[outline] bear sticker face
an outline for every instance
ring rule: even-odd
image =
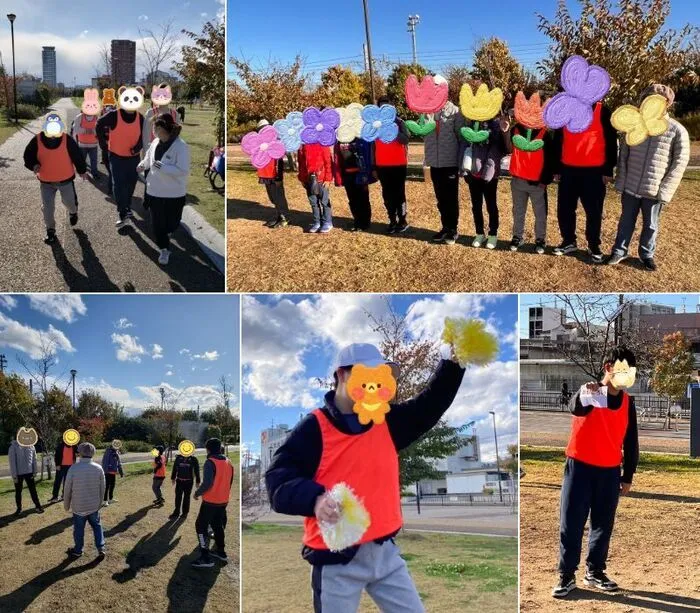
[[[24,447],[30,447],[35,445],[38,441],[38,436],[36,430],[32,428],[23,427],[18,430],[17,434],[16,439],[19,444]]]
[[[154,85],[152,89],[151,96],[152,103],[156,106],[164,106],[169,104],[172,100],[172,96],[171,89],[169,85],[165,83],[160,83],[162,84],[156,86]]]
[[[115,90],[111,88],[107,88],[103,90],[103,97],[102,102],[103,106],[116,106],[117,102],[115,96]]]
[[[59,115],[55,113],[49,113],[46,118],[43,127],[43,131],[46,136],[50,138],[59,138],[65,130],[65,127]]]
[[[634,385],[636,377],[636,367],[629,366],[627,360],[617,360],[612,367],[612,382],[615,387],[619,389],[626,389],[631,387]]]
[[[80,440],[80,435],[78,431],[74,429],[67,429],[63,434],[63,442],[69,446],[73,446],[77,445]]]
[[[184,440],[178,445],[178,450],[181,455],[185,457],[189,457],[193,454],[195,450],[195,446],[193,442],[189,440]]]
[[[118,95],[119,107],[127,111],[136,111],[143,105],[145,90],[139,86],[135,87],[129,87],[121,86],[118,91]]]
[[[389,402],[393,399],[396,393],[396,381],[393,375],[391,367],[387,364],[382,364],[376,367],[368,367],[357,363],[352,369],[347,385],[349,395],[355,402],[352,410],[358,415],[359,422],[363,425],[373,422],[378,425],[384,422],[386,413],[390,410]]]
[[[99,90],[92,88],[88,88],[84,90],[84,99],[81,108],[82,113],[89,116],[99,115],[101,108],[99,98]]]

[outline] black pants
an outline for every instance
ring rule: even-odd
[[[52,497],[57,498],[62,485],[64,486],[67,473],[71,466],[60,466],[57,467],[53,484]]]
[[[271,181],[265,183],[266,192],[270,201],[275,207],[279,216],[286,216],[289,211],[288,201],[287,201],[283,183],[280,181]]]
[[[590,571],[605,570],[609,547],[620,490],[620,467],[608,468],[595,467],[567,457],[561,493],[560,524],[560,548],[559,573],[574,573],[580,561],[583,535],[586,522],[590,513],[590,522],[587,566]]]
[[[22,510],[22,494],[23,482],[26,482],[32,500],[36,507],[40,507],[41,505],[37,493],[33,474],[25,474],[21,475],[18,475],[15,485],[15,496],[16,506],[18,510]]]
[[[147,196],[148,206],[151,212],[151,220],[157,246],[161,249],[167,249],[170,243],[169,234],[175,231],[179,227],[182,217],[183,209],[185,205],[185,197],[175,198],[163,198]]]
[[[469,188],[476,234],[481,235],[485,234],[484,229],[483,205],[485,201],[489,222],[488,236],[497,236],[499,224],[499,215],[497,203],[497,191],[498,179],[497,177],[488,182],[480,178],[467,174],[465,180]]]
[[[214,505],[206,502],[202,502],[195,524],[200,551],[207,560],[209,556],[209,546],[208,527],[211,525],[214,535],[216,546],[219,551],[225,550],[225,536],[224,529],[227,520],[226,515],[226,507]]]
[[[371,224],[371,207],[369,191],[369,185],[356,183],[354,175],[344,175],[342,180],[348,198],[350,210],[354,220],[355,227],[362,229],[368,229]]]
[[[116,474],[105,473],[106,484],[104,498],[105,501],[109,500],[109,501],[113,500],[114,490],[116,482]]]
[[[595,251],[599,250],[601,242],[601,230],[604,200],[606,193],[606,187],[603,181],[601,173],[581,173],[562,171],[558,192],[557,211],[560,232],[564,243],[568,244],[576,242],[576,218],[578,202],[580,200],[586,215],[586,237],[589,248]]]
[[[193,480],[180,480],[176,480],[175,499],[175,513],[180,514],[180,510],[182,509],[182,514],[185,515],[189,514],[191,493],[193,488]]]
[[[406,188],[407,166],[386,166],[377,168],[378,177],[381,185],[383,201],[387,211],[390,223],[405,223],[407,214],[406,193]]]
[[[458,198],[459,182],[457,167],[437,168],[430,167],[430,172],[441,220],[442,229],[456,233],[457,231],[459,215],[459,202]]]

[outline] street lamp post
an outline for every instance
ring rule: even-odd
[[[371,41],[369,21],[368,4],[368,0],[363,0],[364,18],[366,35],[367,53],[370,81],[370,89],[372,102],[376,103],[374,75],[373,62],[371,46]]]
[[[72,406],[74,410],[76,406],[76,386],[75,388],[76,380],[77,370],[73,369],[70,372],[72,380]]]
[[[6,16],[10,22],[11,26],[12,52],[13,74],[13,91],[14,107],[15,123],[18,124],[17,100],[16,81],[15,56],[14,33],[14,27],[13,25],[16,18],[16,14],[11,13]]]
[[[409,15],[407,24],[408,28],[408,32],[411,33],[412,39],[412,45],[413,65],[417,65],[416,35],[416,27],[420,20],[419,15]]]
[[[501,502],[503,502],[503,497],[501,481],[500,470],[500,464],[498,452],[497,432],[496,427],[496,419],[494,411],[489,411],[493,418],[494,436],[496,453],[497,475],[499,490],[499,497]]]

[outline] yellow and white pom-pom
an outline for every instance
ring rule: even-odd
[[[319,522],[320,529],[323,540],[330,551],[340,551],[358,543],[371,523],[369,514],[361,502],[347,484],[341,482],[337,484],[329,491],[329,495],[335,502],[339,510],[339,520],[335,523]]]
[[[484,366],[494,361],[498,354],[498,341],[496,336],[485,330],[485,322],[477,319],[450,318],[446,317],[442,340],[452,346],[456,357],[460,365],[464,368],[470,365]]]

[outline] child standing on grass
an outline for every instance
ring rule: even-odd
[[[303,144],[298,151],[298,178],[304,187],[312,209],[313,217],[313,223],[308,229],[308,233],[316,233],[327,234],[333,229],[330,196],[330,184],[333,179],[333,161],[330,148],[317,143],[312,144]]]
[[[27,446],[19,444],[17,440],[13,440],[10,445],[8,453],[8,459],[10,474],[14,482],[16,509],[14,515],[19,516],[22,512],[22,495],[23,483],[26,482],[32,501],[38,514],[44,512],[36,491],[35,476],[37,470],[36,453],[34,445]]]
[[[344,187],[348,198],[349,206],[354,222],[351,232],[363,232],[369,230],[371,223],[371,209],[369,185],[377,180],[373,175],[373,159],[372,144],[357,137],[349,143],[336,142],[334,151],[335,167],[335,185]]]
[[[51,499],[47,502],[51,503],[59,501],[59,493],[61,489],[61,485],[65,483],[66,476],[70,468],[77,460],[77,445],[68,445],[62,440],[57,446],[54,456],[56,470]]]
[[[347,385],[353,366],[358,365],[374,368],[387,363],[397,376],[399,366],[385,359],[375,346],[367,344],[352,344],[340,350],[334,365],[335,390],[326,394],[324,407],[314,410],[299,423],[276,453],[265,477],[270,502],[274,512],[304,516],[303,556],[312,566],[313,611],[352,613],[358,609],[362,593],[365,589],[384,613],[422,613],[425,609],[394,539],[402,525],[398,454],[435,426],[454,401],[465,371],[453,360],[443,360],[425,389],[416,398],[392,404],[383,423],[362,425],[353,409],[353,402]],[[340,482],[348,483],[362,499],[372,521],[360,543],[338,552],[330,551],[321,536],[319,522],[335,523],[339,518],[338,509],[327,491]]]
[[[630,492],[639,457],[637,422],[634,401],[624,389],[633,386],[636,369],[635,354],[623,347],[615,347],[605,359],[602,381],[585,384],[574,396],[570,405],[573,416],[571,433],[566,452],[566,461],[561,492],[560,530],[559,581],[552,591],[552,597],[563,598],[576,588],[575,573],[580,561],[584,528],[590,515],[589,541],[584,584],[608,592],[618,591],[618,585],[605,574],[606,563],[619,496]]]
[[[194,483],[199,487],[201,483],[200,474],[199,461],[194,455],[188,456],[178,454],[174,462],[171,475],[171,481],[175,488],[175,510],[168,518],[172,520],[177,519],[182,511],[181,519],[184,521],[188,515],[190,507],[190,500]]]
[[[268,198],[276,210],[276,215],[263,225],[273,229],[277,229],[288,225],[289,206],[287,200],[284,187],[284,157],[278,160],[272,159],[267,165],[262,168],[256,169],[259,183],[265,186]],[[270,124],[267,120],[263,119],[258,122],[257,127],[258,131]]]
[[[106,486],[104,496],[104,507],[112,503],[117,502],[114,498],[114,492],[117,472],[123,479],[124,475],[122,465],[118,449],[114,448],[114,442],[105,451],[102,460],[102,467],[105,474],[106,482]]]
[[[166,468],[167,460],[164,454],[164,447],[160,445],[155,448],[159,454],[154,457],[153,468],[153,478],[152,489],[155,496],[154,505],[163,506],[165,500],[162,494],[161,488],[166,476]]]

